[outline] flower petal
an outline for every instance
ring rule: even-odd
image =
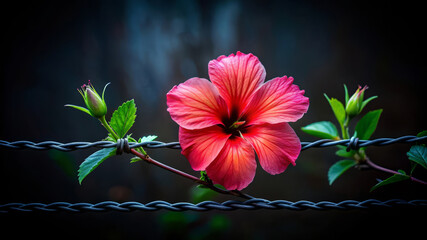
[[[190,130],[180,127],[179,132],[179,141],[182,148],[182,154],[189,160],[190,164],[194,170],[199,171],[205,170],[208,165],[216,158],[224,146],[231,134],[226,134],[221,127],[216,125],[214,126],[202,129]]]
[[[252,181],[255,175],[257,163],[256,165],[254,150],[251,145],[243,139],[239,137],[231,137],[227,141],[222,150],[217,157],[206,169],[207,176],[212,179],[214,183],[220,184],[229,190],[240,190],[248,186]]]
[[[247,141],[251,143],[257,154],[261,167],[266,171],[272,175],[282,173],[291,162],[295,166],[295,161],[299,155],[301,148],[300,140],[288,123],[280,123],[278,124],[272,124],[254,125],[246,129],[246,132],[242,134]]]
[[[218,124],[222,124],[221,119],[228,114],[226,105],[223,99],[219,95],[218,91],[212,83],[205,79],[199,78],[191,78],[185,82],[173,87],[167,95],[167,100],[168,110],[171,116],[171,118],[181,126],[187,129],[199,129],[209,127]]]
[[[285,77],[273,79],[267,82],[261,87],[258,90],[254,95],[243,117],[246,120],[247,124],[253,124],[272,123],[272,124],[284,122],[294,122],[302,117],[307,112],[309,105],[309,99],[304,96],[304,90],[300,90],[298,86],[293,84],[293,78],[284,76]]]
[[[209,61],[209,75],[212,82],[218,89],[220,94],[227,104],[232,113],[236,110],[235,114],[240,114],[249,102],[256,90],[264,82],[266,73],[264,67],[260,62],[257,57],[251,54],[244,54],[238,51],[236,55],[232,54],[227,57],[225,56],[221,56],[215,60]]]

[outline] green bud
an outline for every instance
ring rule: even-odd
[[[107,107],[104,100],[98,95],[94,89],[90,87],[86,87],[85,94],[85,98],[86,105],[88,109],[92,114],[94,117],[99,118],[104,117],[107,112]]]
[[[82,89],[77,89],[83,98],[87,109],[82,107],[68,104],[64,106],[69,106],[87,113],[92,116],[99,119],[105,116],[107,112],[107,108],[106,104],[104,100],[104,94],[105,90],[108,85],[109,84],[105,85],[102,95],[102,97],[98,94],[93,86],[90,82],[86,85],[85,83],[81,88]]]
[[[360,85],[355,93],[351,96],[346,105],[346,112],[350,119],[351,118],[352,118],[360,113],[366,105],[367,103],[376,98],[378,97],[376,96],[372,97],[364,101],[364,91],[369,88],[365,85],[362,89]]]

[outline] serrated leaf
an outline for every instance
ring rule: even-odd
[[[427,136],[427,130],[425,130],[417,134],[417,137],[420,137]]]
[[[301,130],[308,134],[321,138],[326,139],[337,139],[338,137],[338,133],[337,129],[334,124],[328,121],[320,121],[322,122],[317,122],[313,123],[301,128]]]
[[[81,183],[86,176],[90,173],[97,167],[106,159],[109,157],[114,156],[116,153],[116,148],[106,148],[98,151],[94,153],[85,159],[85,160],[80,166],[78,172],[78,176],[79,182],[81,185]]]
[[[136,116],[136,111],[137,109],[133,99],[124,103],[114,112],[110,121],[110,125],[120,138],[123,138],[132,126],[134,124]]]
[[[377,126],[380,116],[382,112],[382,109],[372,111],[368,112],[365,116],[360,119],[356,125],[355,130],[357,133],[358,138],[362,140],[367,140],[371,137],[375,130]]]
[[[140,138],[138,142],[140,143],[153,141],[153,140],[157,138],[157,136],[155,135],[147,135],[149,136],[145,136],[141,138]]]
[[[427,147],[419,145],[413,145],[407,153],[408,158],[412,161],[422,166],[427,169]]]
[[[392,176],[378,183],[371,188],[370,191],[371,192],[378,188],[389,184],[398,182],[406,180],[410,178],[410,177],[406,175],[406,173],[402,170],[398,170],[399,173],[402,173],[400,174],[395,174]]]
[[[339,100],[335,98],[331,98],[331,100],[325,93],[324,95],[328,101],[336,117],[336,118],[340,124],[342,126],[345,120],[346,114],[344,106]]]
[[[332,185],[333,182],[346,171],[350,168],[356,165],[356,161],[352,160],[341,160],[337,162],[329,168],[328,175],[329,184]]]

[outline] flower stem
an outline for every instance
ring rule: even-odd
[[[120,138],[110,126],[107,122],[105,118],[105,116],[103,116],[100,118],[99,119],[101,123],[106,129],[110,134],[111,132],[111,134],[116,141]]]
[[[340,124],[341,126],[342,135],[343,139],[347,139],[351,138],[349,136],[349,131],[348,126],[349,122],[349,118],[347,115],[343,124]]]
[[[253,197],[249,195],[243,193],[237,190],[232,190],[232,191],[220,189],[221,188],[216,187],[212,184],[202,180],[194,176],[176,169],[164,164],[157,161],[153,159],[147,155],[145,155],[139,152],[134,149],[131,149],[131,153],[135,155],[148,163],[156,165],[158,167],[162,168],[178,175],[186,178],[191,180],[196,183],[201,184],[219,193],[232,195],[240,197],[247,199],[252,199]]]
[[[403,175],[405,175],[401,173],[393,170],[382,167],[374,163],[366,156],[365,159],[365,163],[369,166],[377,170],[393,174]],[[427,182],[420,180],[411,176],[409,176],[411,181],[417,182],[422,184],[427,185]]]

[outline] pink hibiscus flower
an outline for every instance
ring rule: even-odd
[[[189,161],[193,169],[197,171],[204,170],[212,181],[222,185],[229,190],[240,190],[248,186],[252,181],[255,175],[257,164],[255,160],[255,150],[262,168],[270,174],[278,174],[283,172],[291,162],[294,166],[301,149],[300,140],[287,122],[293,122],[301,118],[307,111],[309,104],[309,99],[303,95],[305,90],[300,90],[298,86],[293,85],[293,77],[278,77],[264,83],[266,73],[264,67],[255,55],[239,53],[227,56],[221,56],[209,62],[209,76],[211,81],[201,78],[192,78],[172,88],[167,95],[168,110],[172,118],[179,126],[179,141],[182,148],[182,153]]]

